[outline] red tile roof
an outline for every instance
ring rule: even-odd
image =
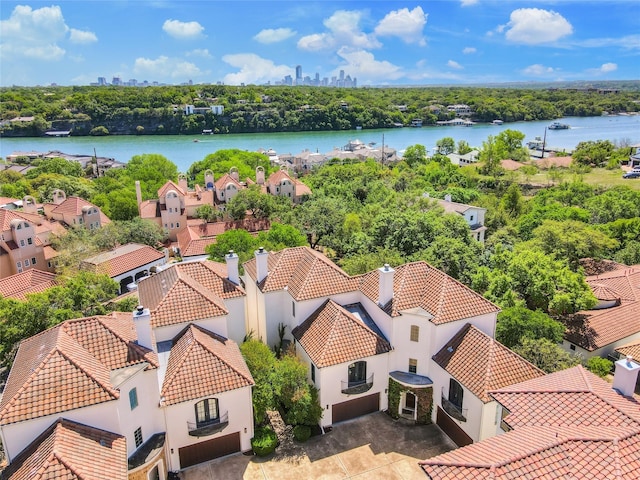
[[[623,266],[615,270],[596,275],[586,277],[586,281],[593,288],[598,288],[605,287],[619,294],[622,300],[633,301],[640,301],[640,265],[630,266]]]
[[[237,189],[242,189],[246,187],[227,172],[214,182],[216,190],[224,190],[228,183],[232,183],[236,185]]]
[[[150,309],[153,327],[167,326],[194,320],[210,318],[228,314],[224,299],[245,296],[244,290],[227,279],[226,270],[226,265],[209,261],[197,262],[178,263],[148,278],[141,280],[138,285],[138,293],[141,304]]]
[[[79,216],[82,215],[83,207],[93,207],[99,210],[101,225],[110,223],[110,219],[95,205],[88,201],[79,197],[72,196],[66,198],[63,202],[54,207],[50,212],[54,214]]]
[[[269,176],[267,182],[270,185],[280,184],[284,180],[289,180],[294,184],[296,196],[308,195],[312,194],[310,188],[299,180],[290,176],[286,171],[282,170],[278,170]]]
[[[640,341],[624,345],[616,349],[616,352],[619,352],[623,357],[630,356],[636,360],[640,360]]]
[[[485,403],[492,401],[487,392],[544,375],[544,372],[489,336],[470,324],[467,324],[453,337],[443,347],[433,358],[435,362]]]
[[[154,367],[158,365],[155,353],[135,343],[136,337],[131,315],[126,313],[69,320],[21,342],[0,403],[0,424],[7,424],[54,414],[59,414],[66,411],[112,400],[119,398],[119,391],[111,384],[110,371],[145,362]]]
[[[179,194],[183,196],[187,193],[180,187],[175,183],[172,181],[167,181],[165,184],[158,189],[158,197],[160,198],[166,195],[168,191],[173,190],[174,190]]]
[[[65,419],[60,419],[53,424],[20,453],[2,473],[2,478],[8,480],[47,480],[51,479],[80,480],[127,480],[127,458],[126,439],[120,435],[84,425]]]
[[[217,394],[236,389],[254,385],[253,379],[236,343],[190,323],[176,338],[172,346],[161,391],[166,406]]]
[[[55,274],[35,269],[30,269],[23,272],[1,279],[0,280],[0,296],[7,298],[12,298],[20,300],[25,300],[27,294],[41,292],[56,285],[56,278]]]
[[[624,397],[612,389],[610,384],[587,371],[581,366],[572,368],[503,388],[490,394],[510,412],[504,419],[512,431],[421,462],[421,466],[432,480],[457,479],[489,479],[493,480],[524,479],[590,478],[619,480],[635,478],[640,470],[640,397]]]
[[[301,324],[292,330],[293,335],[317,367],[321,368],[389,352],[392,348],[388,341],[377,334],[351,313],[331,300],[328,300]]]
[[[121,246],[109,251],[101,253],[97,255],[84,260],[81,265],[84,269],[106,274],[112,278],[130,271],[152,263],[160,261],[164,258],[164,253],[159,251],[154,248],[147,245],[131,243]]]

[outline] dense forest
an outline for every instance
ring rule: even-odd
[[[242,230],[232,230],[219,236],[208,252],[216,260],[233,248],[244,262],[259,245],[272,249],[305,244],[322,251],[351,274],[359,274],[388,263],[394,266],[410,261],[425,260],[497,303],[503,310],[499,318],[498,339],[528,357],[541,359],[540,367],[550,371],[581,360],[565,355],[556,344],[564,332],[560,322],[569,314],[594,306],[595,300],[584,279],[582,258],[607,259],[630,265],[640,263],[640,190],[625,185],[606,188],[583,181],[593,165],[630,154],[628,147],[615,147],[607,141],[585,142],[576,149],[576,166],[563,171],[553,170],[543,174],[531,166],[518,173],[501,171],[496,159],[516,157],[522,150],[520,132],[507,130],[483,143],[480,166],[459,167],[453,165],[444,152],[428,157],[424,145],[409,146],[402,161],[386,166],[374,161],[327,164],[303,178],[314,194],[297,207],[252,187],[241,191],[227,206],[225,215],[233,219],[249,215],[272,220],[273,230],[257,238]],[[53,242],[60,253],[59,266],[66,278],[73,278],[79,261],[96,252],[133,240],[157,246],[164,239],[162,230],[137,218],[134,181],[141,180],[144,198],[154,198],[157,190],[167,179],[177,180],[177,166],[161,155],[143,155],[132,158],[124,169],[111,170],[102,178],[87,180],[78,165],[62,159],[43,160],[25,177],[10,171],[0,172],[0,196],[20,197],[29,194],[41,201],[48,200],[56,187],[96,203],[116,222],[96,232],[76,230]],[[39,329],[97,308],[91,299],[83,299],[77,283],[67,286],[75,288],[76,306],[61,301],[60,292],[34,295],[32,307],[21,307],[17,301],[0,299],[0,356],[6,365],[22,333],[35,333],[16,320],[20,311],[38,311],[41,318],[35,325]],[[252,176],[258,164],[269,170],[268,159],[259,153],[220,150],[193,164],[187,175],[191,183],[200,182],[204,170],[212,167],[217,176],[235,165],[243,176]],[[454,201],[486,207],[487,243],[475,242],[463,217],[447,213],[433,200],[447,195]],[[202,211],[202,221],[213,221],[220,215]],[[443,152],[451,151],[449,138],[439,142]],[[99,298],[101,306],[110,295],[105,292]],[[83,278],[81,284],[98,280]]]
[[[472,121],[489,122],[498,119],[506,122],[551,119],[567,116],[593,116],[608,112],[612,113],[640,111],[640,82],[631,82],[618,89],[574,88],[438,87],[341,89],[337,88],[269,86],[235,86],[213,85],[138,87],[105,86],[45,87],[13,87],[0,89],[0,136],[38,136],[50,130],[70,131],[72,135],[99,135],[120,134],[133,135],[196,134],[208,129],[215,133],[239,133],[328,130],[347,130],[357,128],[390,128],[400,125],[409,125],[413,119],[420,119],[425,126],[454,118],[456,114],[445,109],[447,105],[464,104],[472,108]],[[183,107],[189,104],[199,108],[218,104],[225,108],[222,116],[211,113],[185,115]],[[30,119],[25,121],[9,121],[17,118]]]

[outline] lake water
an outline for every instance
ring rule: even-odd
[[[177,165],[179,170],[183,172],[193,163],[218,150],[234,148],[244,150],[273,149],[280,154],[289,153],[296,154],[306,149],[323,153],[342,147],[352,140],[358,139],[367,144],[374,142],[380,147],[384,138],[384,144],[401,151],[412,145],[421,144],[431,151],[439,139],[450,136],[456,141],[465,140],[472,146],[480,147],[489,135],[495,135],[506,129],[518,130],[525,134],[525,143],[539,136],[543,136],[549,121],[506,123],[502,125],[477,124],[471,127],[434,127],[316,132],[173,136],[123,136],[50,138],[46,137],[32,138],[0,138],[0,156],[4,158],[14,152],[58,150],[70,154],[93,154],[94,148],[98,156],[110,157],[126,163],[132,156],[147,153],[160,153]],[[569,130],[547,130],[547,147],[571,150],[581,141],[595,140],[628,141],[632,144],[640,144],[640,115],[622,115],[616,116],[563,118],[558,121],[572,125]]]

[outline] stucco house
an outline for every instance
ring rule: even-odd
[[[474,239],[483,243],[484,243],[486,227],[484,225],[486,209],[482,207],[453,202],[450,195],[445,195],[444,200],[437,199],[437,204],[444,209],[445,213],[456,213],[462,215],[469,226],[472,235]]]
[[[90,230],[97,229],[111,222],[109,218],[97,206],[86,200],[79,197],[73,196],[67,197],[64,191],[58,189],[53,192],[53,202],[43,204],[44,215],[47,219],[59,221],[69,226],[83,226]]]

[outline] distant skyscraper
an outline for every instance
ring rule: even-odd
[[[301,84],[302,82],[302,67],[301,65],[297,65],[296,68],[296,84]]]
[[[107,85],[107,82],[105,77],[98,77],[98,85],[102,86]]]

